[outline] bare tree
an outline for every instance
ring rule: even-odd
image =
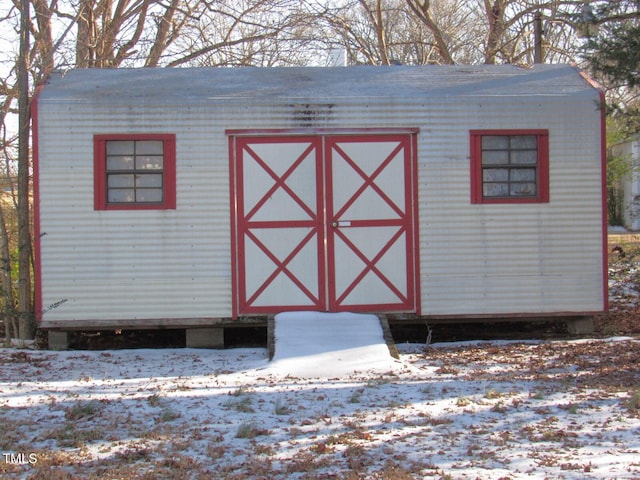
[[[303,45],[310,42],[307,30],[309,23],[309,11],[297,0],[238,0],[233,2],[205,1],[201,3],[202,10],[183,27],[182,34],[167,52],[167,66],[266,66],[300,64],[308,59]]]
[[[78,13],[76,47],[76,67],[117,67],[127,58],[136,53],[135,47],[143,35],[151,0],[120,0],[114,4],[113,0],[80,0]]]
[[[329,50],[345,52],[347,64],[389,65],[398,63],[411,64],[442,63],[436,44],[430,31],[422,24],[416,20],[404,0],[354,0],[341,8],[323,12],[316,16],[317,37],[321,38]]]
[[[0,270],[2,290],[3,310],[5,337],[5,343],[10,346],[13,335],[17,336],[18,328],[16,321],[16,315],[13,291],[11,268],[11,259],[9,234],[7,228],[7,221],[5,215],[4,210],[0,205]]]
[[[538,14],[543,19],[545,56],[547,61],[563,61],[574,60],[578,52],[573,20],[582,3],[576,0],[352,0],[331,15],[319,15],[320,32],[328,49],[342,48],[346,51],[350,63],[386,64],[399,62],[408,64],[495,63],[532,63],[534,50],[534,19]]]
[[[147,66],[260,65],[297,63],[295,59],[303,51],[299,48],[286,48],[306,40],[297,31],[308,18],[301,2],[293,0],[237,0],[233,1],[201,0],[118,0],[81,0],[75,12],[59,15],[77,19],[77,35],[75,41],[75,67],[94,67]]]
[[[15,231],[9,224],[9,218],[12,217],[11,212],[15,212],[14,203],[18,199],[13,195],[7,199],[7,192],[12,193],[15,188],[13,181],[15,177],[10,170],[11,160],[14,148],[17,144],[17,132],[8,126],[10,118],[15,116],[16,108],[14,103],[17,98],[17,88],[15,76],[15,58],[18,52],[13,50],[14,45],[7,39],[3,38],[4,42],[0,50],[7,56],[1,59],[2,75],[0,83],[0,157],[3,161],[2,170],[0,174],[0,238],[0,274],[2,282],[2,293],[4,332],[7,344],[14,337],[18,336],[17,319],[14,301],[12,275],[12,263],[10,241],[10,232]],[[20,10],[14,5],[2,12],[0,19],[3,31],[10,32],[19,30]]]
[[[15,95],[15,90],[7,87],[7,79],[2,79],[0,90],[3,97],[2,107],[0,111],[0,122],[2,135],[0,143],[0,155],[3,159],[3,167],[0,176],[0,275],[1,281],[5,339],[8,346],[11,342],[11,338],[18,337],[18,328],[12,276],[12,260],[11,256],[12,246],[11,232],[15,231],[16,198],[13,194],[15,190],[15,173],[12,168],[12,158],[11,151],[16,139],[13,135],[9,138],[5,122]]]
[[[431,33],[434,39],[436,47],[443,63],[448,64],[453,64],[454,61],[449,48],[449,43],[446,41],[442,30],[432,15],[430,0],[407,0],[407,4],[416,16],[428,29]]]
[[[485,53],[485,63],[492,64],[496,63],[498,53],[501,47],[506,28],[505,17],[505,10],[509,0],[484,0],[484,6],[486,14],[488,30]]]
[[[30,0],[20,0],[20,54],[18,59],[17,80],[19,118],[18,141],[18,251],[19,255],[18,294],[18,338],[23,339],[32,338],[34,332],[31,287],[31,241],[29,167],[30,111],[29,71],[30,63],[30,31],[31,27],[30,14],[31,9]]]

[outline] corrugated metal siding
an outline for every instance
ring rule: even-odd
[[[420,214],[422,313],[433,315],[567,312],[576,311],[596,311],[603,308],[602,271],[602,229],[599,121],[595,92],[593,100],[574,105],[558,100],[546,102],[494,98],[491,106],[479,103],[462,105],[449,109],[449,124],[419,138],[421,199]],[[468,137],[468,128],[549,128],[550,156],[550,202],[546,204],[502,205],[471,205],[469,195],[469,151],[463,140]]]
[[[197,116],[187,122],[168,114],[165,108],[138,109],[134,116],[128,108],[110,108],[103,116],[98,107],[83,104],[63,107],[70,112],[63,116],[58,108],[40,107],[40,142],[42,153],[40,160],[40,198],[42,242],[42,266],[43,308],[65,299],[64,304],[45,313],[44,320],[118,319],[143,318],[190,318],[231,315],[230,233],[229,218],[228,153],[224,132]],[[164,211],[93,211],[93,133],[170,132],[177,135],[177,209]]]
[[[595,90],[565,99],[537,97],[434,98],[410,101],[391,98],[261,98],[219,99],[209,103],[186,96],[181,104],[154,103],[148,98],[138,105],[101,105],[99,99],[71,103],[43,96],[39,105],[40,185],[42,248],[41,260],[43,308],[66,299],[65,303],[44,313],[44,321],[64,321],[77,326],[85,319],[103,319],[228,317],[232,314],[228,150],[225,129],[320,128],[418,128],[418,161],[421,313],[436,315],[561,312],[599,310],[603,307],[599,121]],[[93,211],[93,134],[110,132],[175,133],[177,144],[177,209],[173,211]],[[469,130],[488,128],[547,128],[550,132],[550,204],[474,205],[470,203]]]

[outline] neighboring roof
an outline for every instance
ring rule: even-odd
[[[103,103],[127,103],[134,99],[150,98],[155,103],[170,103],[181,102],[188,98],[196,98],[200,101],[249,98],[271,101],[277,98],[365,98],[388,97],[414,99],[420,97],[483,96],[516,96],[527,95],[540,96],[573,95],[588,92],[593,93],[594,89],[573,66],[540,64],[532,67],[520,67],[511,65],[383,66],[334,67],[154,68],[128,69],[80,69],[52,75],[41,93],[39,100],[65,101],[70,100]]]

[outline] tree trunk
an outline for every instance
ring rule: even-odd
[[[504,34],[505,28],[504,15],[505,11],[505,7],[502,0],[495,0],[492,5],[489,0],[485,0],[485,7],[489,30],[485,55],[485,64],[495,64],[497,59],[497,54],[500,47],[500,42]]]
[[[156,36],[145,63],[145,67],[158,67],[162,53],[167,46],[170,36],[170,32],[172,27],[174,15],[178,7],[180,0],[172,0],[170,4],[165,11],[163,16],[158,20],[158,24]]]
[[[36,47],[36,51],[39,55],[41,64],[40,67],[41,74],[45,75],[54,68],[54,62],[53,55],[49,55],[53,45],[53,41],[51,25],[51,20],[52,12],[46,0],[32,0],[35,11],[35,17],[38,29],[34,31],[34,43]]]
[[[436,48],[440,56],[442,63],[447,64],[454,64],[454,61],[443,33],[431,15],[430,6],[430,0],[425,0],[421,1],[417,0],[407,0],[407,4],[416,15],[431,33],[434,39]]]
[[[21,0],[20,45],[17,74],[19,95],[18,99],[19,117],[18,164],[18,247],[19,255],[18,300],[18,339],[32,339],[34,332],[32,318],[31,285],[31,250],[29,184],[29,146],[30,128],[29,81],[30,21],[30,0]]]
[[[93,66],[93,56],[92,52],[95,47],[95,36],[93,16],[93,0],[81,0],[79,7],[79,11],[77,21],[76,61],[76,68],[85,68]]]

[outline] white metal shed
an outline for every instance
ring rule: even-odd
[[[509,318],[588,315],[607,309],[605,202],[601,94],[573,66],[537,65],[531,68],[503,66],[422,66],[310,68],[239,68],[78,70],[52,75],[34,101],[36,272],[37,317],[42,328],[69,329],[213,326],[289,310],[362,311],[438,319]]]

